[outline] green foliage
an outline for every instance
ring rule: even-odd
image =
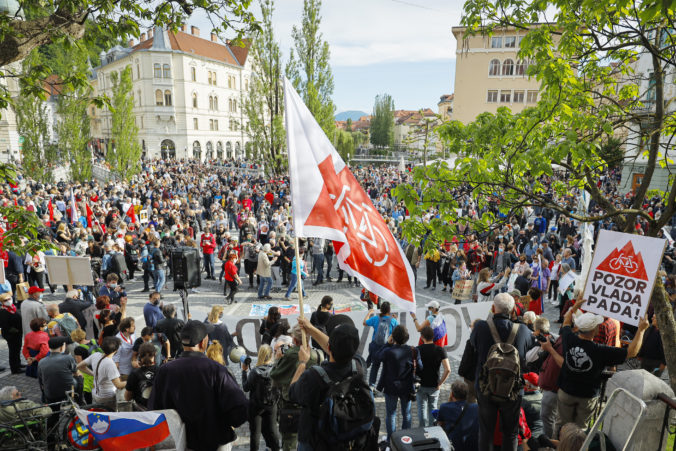
[[[58,100],[57,108],[58,120],[55,129],[59,148],[68,155],[68,160],[70,164],[70,172],[72,180],[80,183],[90,180],[92,176],[92,153],[88,146],[90,139],[90,120],[87,113],[89,102],[89,95],[79,92],[68,95],[61,95]]]
[[[346,122],[346,131],[348,132],[352,132],[352,119],[350,118],[348,118]]]
[[[624,158],[624,153],[621,147],[621,143],[619,139],[611,137],[601,144],[601,148],[599,150],[599,154],[605,163],[609,168],[615,168],[620,167],[622,163]]]
[[[377,147],[389,147],[393,145],[394,139],[394,102],[392,98],[389,94],[376,95],[370,125],[370,143]]]
[[[353,140],[355,147],[363,146],[364,145],[368,142],[369,138],[367,134],[360,131],[355,131],[351,132]]]
[[[286,75],[308,108],[327,136],[331,139],[335,126],[335,106],[331,98],[334,88],[333,75],[329,64],[330,60],[329,46],[320,31],[321,18],[320,14],[321,0],[304,0],[302,23],[300,28],[294,26],[292,32],[294,44],[286,68]]]
[[[437,114],[430,116],[426,116],[422,108],[418,113],[420,117],[419,123],[413,126],[404,140],[404,143],[416,149],[423,149],[423,165],[427,166],[427,159],[431,141],[435,132],[436,134],[436,127],[441,124],[441,116]]]
[[[342,130],[336,130],[335,145],[336,149],[345,162],[350,160],[354,154],[355,145],[354,140],[352,134],[346,131]]]
[[[274,10],[274,4],[272,0],[261,0],[262,20],[262,31],[255,37],[251,50],[253,74],[249,86],[249,91],[244,103],[244,112],[248,119],[247,130],[250,139],[251,151],[253,157],[262,161],[271,174],[278,175],[284,173],[287,163],[286,157],[283,153],[285,145],[285,131],[283,121],[283,88],[281,78],[281,53],[272,28],[271,17]]]
[[[133,113],[134,98],[132,92],[131,68],[127,67],[119,73],[115,72],[110,73],[113,86],[112,91],[111,108],[112,136],[113,144],[107,153],[106,158],[110,165],[113,172],[122,179],[127,180],[139,172],[142,149],[138,141],[138,128],[135,123],[135,117]]]

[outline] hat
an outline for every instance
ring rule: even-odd
[[[182,343],[185,346],[191,347],[195,346],[202,341],[207,334],[207,330],[205,324],[200,321],[190,320],[186,322],[180,334]]]
[[[542,244],[549,244],[549,242],[546,238],[542,240],[541,243]]]
[[[31,286],[28,291],[28,294],[31,295],[37,292],[44,292],[45,290],[36,286]]]
[[[578,329],[582,332],[588,332],[593,330],[597,326],[604,322],[604,318],[601,316],[593,313],[587,312],[576,317],[574,321]]]
[[[359,333],[355,326],[348,323],[343,323],[335,326],[330,333],[329,338],[329,347],[333,356],[336,361],[341,362],[349,361],[357,352],[360,342]]]
[[[426,304],[426,308],[433,308],[437,310],[440,308],[440,305],[438,301],[434,300],[432,300]]]
[[[0,302],[4,302],[12,299],[12,293],[10,292],[6,292],[1,294],[0,295]]]
[[[525,387],[526,391],[533,391],[537,390],[539,381],[539,376],[538,374],[533,372],[529,372],[524,374],[523,377],[526,383]]]
[[[521,297],[521,293],[520,290],[516,289],[513,290],[508,293],[512,296],[512,297],[516,299]]]
[[[67,337],[57,336],[53,337],[48,340],[48,346],[50,350],[53,350],[58,349],[64,344],[67,342]]]

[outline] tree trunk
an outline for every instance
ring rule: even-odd
[[[651,296],[651,302],[654,308],[664,348],[667,367],[669,372],[669,378],[671,387],[676,393],[676,353],[673,344],[676,343],[676,322],[673,314],[673,310],[669,301],[667,292],[664,288],[661,278],[657,276],[654,289]]]

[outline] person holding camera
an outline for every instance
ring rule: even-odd
[[[244,392],[250,393],[249,400],[250,451],[258,451],[261,433],[263,435],[267,447],[272,451],[278,451],[280,438],[277,423],[277,400],[274,393],[270,373],[272,369],[272,348],[265,344],[260,347],[256,366],[250,371],[251,358],[247,358],[242,365],[242,383]]]

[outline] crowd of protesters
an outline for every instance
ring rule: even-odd
[[[188,246],[199,250],[205,279],[219,280],[225,305],[237,301],[240,290],[249,290],[262,300],[288,300],[298,284],[358,283],[337,266],[332,242],[313,238],[299,240],[300,275],[297,270],[288,178],[267,179],[257,171],[215,164],[153,161],[144,164],[142,172],[126,183],[43,184],[27,179],[1,189],[0,203],[34,211],[42,223],[38,236],[53,243],[55,249],[23,255],[3,251],[6,283],[0,286],[0,330],[8,345],[10,372],[38,379],[44,404],[66,400],[66,392],[75,386],[79,401],[117,409],[123,399],[138,409],[176,409],[186,425],[188,448],[209,450],[234,441],[234,429],[249,422],[251,450],[258,450],[262,438],[269,449],[324,449],[346,438],[330,427],[336,414],[327,403],[348,395],[359,409],[347,411],[352,434],[345,444],[353,449],[376,449],[382,436],[415,426],[441,426],[457,450],[522,447],[573,449],[599,401],[602,371],[637,356],[646,370],[659,375],[666,367],[660,335],[651,311],[636,329],[581,310],[580,286],[558,286],[567,272],[580,270],[582,253],[579,224],[548,209],[525,208],[488,233],[478,234],[465,226],[435,249],[406,242],[400,231],[408,211],[392,198],[392,188],[411,181],[411,173],[393,168],[354,168],[354,173],[398,240],[418,279],[420,266],[424,264],[426,290],[437,290],[432,296],[447,303],[492,302],[492,315],[475,321],[457,374],[453,375],[446,351],[445,325],[439,301],[428,302],[425,318],[414,318],[413,330],[401,325],[389,302],[363,289],[362,297],[369,308],[362,325],[373,329],[366,360],[359,354],[360,336],[350,317],[332,314],[333,299],[326,295],[310,318],[291,323],[273,306],[261,323],[257,361],[241,360],[242,384],[238,384],[227,364],[237,346],[223,320],[223,305],[214,305],[205,322],[179,319],[174,304],[163,304],[166,281],[175,276],[170,257],[172,249]],[[94,286],[65,287],[63,303],[44,304],[43,293],[62,289],[49,281],[45,255],[89,256]],[[499,341],[514,345],[517,365],[515,383],[499,394],[488,376],[493,344]],[[127,281],[141,279],[149,302],[143,307],[144,326],[127,315]],[[463,216],[478,218],[494,205],[478,211],[467,193],[455,192]],[[670,245],[663,267],[670,295],[674,296],[674,269]],[[561,335],[555,337],[543,312],[556,308]],[[0,402],[25,402],[13,387],[0,390]],[[616,189],[617,174],[612,172],[598,182],[607,194]],[[468,280],[472,288],[470,298],[461,298],[454,289]],[[376,416],[374,397],[384,396],[386,417]],[[662,205],[659,199],[649,199],[644,207],[659,216]],[[442,385],[452,380],[449,399],[439,399]],[[572,195],[558,200],[573,210],[578,200]],[[410,408],[415,401],[419,418],[414,424]],[[614,229],[609,219],[594,227]],[[409,340],[414,333],[422,337],[417,345]],[[627,198],[614,194],[614,202],[628,202]],[[431,209],[424,220],[431,220],[438,213]],[[0,416],[12,413],[0,406]],[[574,347],[577,359],[568,357]],[[646,226],[637,220],[637,231]]]

